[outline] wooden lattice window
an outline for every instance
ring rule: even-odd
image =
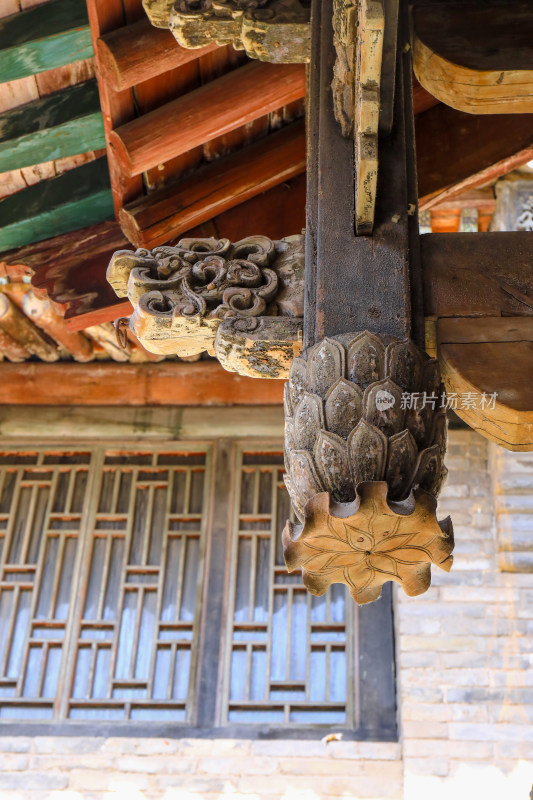
[[[0,449],[0,718],[5,724],[40,723],[60,732],[85,729],[136,734],[161,733],[166,722],[177,735],[264,736],[317,735],[317,730],[342,729],[350,736],[392,739],[395,735],[392,633],[390,597],[369,611],[357,612],[341,586],[334,586],[323,599],[308,596],[298,574],[287,575],[280,547],[280,532],[291,509],[283,482],[283,458],[279,447],[243,446],[227,440],[204,445],[62,448]],[[371,656],[377,661],[368,671]]]
[[[288,574],[284,564],[280,533],[290,513],[290,504],[283,480],[283,455],[273,452],[257,453],[243,452],[236,471],[240,478],[236,500],[233,529],[232,577],[230,581],[230,618],[228,628],[229,666],[225,688],[225,714],[228,722],[286,724],[331,724],[354,727],[354,609],[344,586],[336,584],[321,598],[311,596],[306,590],[299,573]]]

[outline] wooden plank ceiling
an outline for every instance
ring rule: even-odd
[[[120,357],[110,339],[109,322],[131,310],[129,304],[117,300],[105,279],[105,270],[113,251],[130,246],[149,248],[174,241],[185,235],[226,237],[234,241],[257,232],[277,239],[301,231],[305,217],[305,66],[257,63],[228,46],[183,51],[169,32],[150,26],[139,0],[87,0],[87,30],[95,56],[42,71],[0,85],[0,113],[17,108],[18,128],[12,120],[4,149],[9,152],[9,171],[0,176],[0,278],[3,292],[21,311],[31,275],[36,306],[47,294],[55,314],[64,314],[60,343],[57,318],[51,333],[36,312],[25,314],[31,322],[59,344],[59,358],[80,358],[75,345],[66,346],[66,332],[77,333],[92,341],[91,357],[141,361],[150,358],[134,341]],[[502,175],[533,159],[533,115],[474,117],[444,106],[414,81],[420,209],[429,209],[433,231],[457,231],[463,207],[479,210],[479,230],[487,230],[495,204],[491,185]],[[50,155],[62,124],[80,129],[76,116],[57,112],[54,124],[44,123],[25,131],[23,126],[33,110],[22,105],[47,102],[64,109],[60,93],[84,83],[83,94],[89,96],[93,78],[97,78],[102,118],[95,130],[94,108],[88,103],[86,116],[91,116],[92,134],[80,135],[79,149],[93,147],[85,152],[64,154],[44,164],[28,164],[39,150],[28,138],[38,133],[47,144],[41,151]],[[36,6],[51,13],[61,0],[3,0],[0,25]],[[74,169],[72,183],[81,182],[77,225],[64,173]],[[87,163],[102,164],[106,157],[109,176],[101,187],[96,181],[96,167],[87,170]],[[67,227],[55,221],[70,216]],[[41,357],[26,347],[30,359]],[[94,201],[99,191],[102,199],[98,208]],[[26,135],[24,149],[17,143]],[[57,215],[49,216],[51,202]]]

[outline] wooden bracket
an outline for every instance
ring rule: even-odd
[[[215,43],[219,45],[232,44],[235,49],[244,50],[250,58],[276,63],[307,63],[310,56],[310,14],[308,6],[297,0],[217,0],[210,2],[204,0],[180,0],[172,4],[164,0],[145,0],[144,5],[149,18],[155,26],[170,28],[178,43],[185,48],[200,48]]]
[[[458,110],[474,114],[533,113],[533,11],[530,4],[521,0],[474,0],[466,4],[461,0],[444,0],[440,2],[416,3],[413,15],[414,71],[421,85],[442,102]]]
[[[135,308],[130,320],[130,328],[146,349],[155,353],[188,356],[206,351],[218,357],[226,369],[248,376],[278,378],[287,377],[291,359],[301,351],[303,304],[303,236],[293,236],[276,242],[260,235],[231,244],[228,239],[183,239],[174,247],[158,247],[153,250],[119,251],[114,254],[106,276],[119,297],[127,297]]]

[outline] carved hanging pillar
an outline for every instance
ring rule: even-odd
[[[225,368],[256,377],[285,378],[290,374],[285,394],[286,427],[285,446],[287,485],[299,524],[287,523],[282,539],[289,571],[301,567],[308,590],[321,595],[332,581],[347,584],[356,603],[366,603],[379,598],[384,582],[395,580],[412,596],[429,587],[431,563],[449,571],[452,561],[453,533],[450,521],[436,519],[436,498],[445,477],[446,415],[438,363],[424,352],[424,325],[411,97],[411,64],[408,43],[407,3],[390,0],[366,0],[358,4],[314,0],[311,15],[310,93],[308,100],[308,202],[306,234],[274,242],[260,235],[232,243],[225,239],[182,240],[177,246],[115,253],[107,275],[119,296],[128,297],[135,308],[129,326],[149,351],[187,355],[206,351],[216,356]],[[172,13],[185,14],[178,2]],[[221,11],[214,3],[209,14]]]
[[[365,48],[359,39],[352,58],[337,25],[334,35],[328,1],[316,0],[312,12],[313,33],[309,106],[308,203],[305,286],[304,353],[293,361],[285,397],[287,486],[300,524],[287,523],[283,538],[288,569],[302,568],[308,590],[321,595],[332,581],[346,583],[358,604],[376,600],[385,581],[395,580],[412,596],[429,587],[431,562],[448,571],[452,564],[453,533],[450,521],[438,522],[435,513],[437,496],[445,476],[446,421],[438,362],[425,354],[411,92],[411,75],[406,4],[392,4],[383,30],[379,4],[365,4],[375,12],[368,32],[375,50],[365,43],[368,58],[386,43],[387,58],[374,79],[362,80],[370,65],[360,64]],[[377,159],[379,149],[379,169],[366,180],[362,172],[365,153]],[[348,60],[358,76],[351,86],[340,81]],[[352,91],[353,126],[346,125],[350,101],[339,90]],[[427,400],[413,406],[412,396]]]

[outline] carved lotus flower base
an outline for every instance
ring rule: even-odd
[[[454,545],[453,530],[450,517],[438,523],[435,515],[436,499],[422,489],[415,490],[410,498],[402,503],[387,502],[388,485],[384,482],[364,482],[357,487],[356,498],[352,503],[334,503],[328,493],[323,492],[315,495],[305,506],[303,525],[295,525],[288,521],[283,533],[283,546],[287,569],[292,572],[301,567],[305,586],[313,595],[322,595],[333,582],[347,584],[355,603],[366,604],[380,598],[383,584],[391,580],[399,583],[408,596],[416,596],[426,591],[430,585],[432,563],[447,571],[451,568],[453,559],[451,555]]]
[[[429,587],[431,560],[449,570],[452,560],[446,561],[454,544],[450,525],[445,535],[435,518],[436,499],[446,475],[443,459],[446,445],[446,409],[438,364],[412,342],[365,331],[325,339],[292,361],[289,381],[285,388],[285,480],[296,515],[304,525],[303,531],[288,523],[284,536],[288,569],[304,566],[304,579],[311,592],[322,593],[331,582],[347,582],[356,601],[363,604],[379,597],[383,582],[393,579],[401,583],[409,594],[417,594]],[[410,552],[401,557],[398,550],[408,542]]]
[[[385,481],[389,488],[389,498],[394,501],[406,500],[413,488],[419,487],[436,497],[446,476],[443,460],[446,444],[446,409],[441,407],[444,394],[437,359],[431,359],[410,340],[400,340],[390,336],[379,336],[365,331],[325,339],[292,361],[289,381],[285,388],[285,449],[286,483],[295,512],[302,522],[306,502],[318,493],[328,491],[336,502],[351,502],[355,497],[355,486],[364,481]]]

